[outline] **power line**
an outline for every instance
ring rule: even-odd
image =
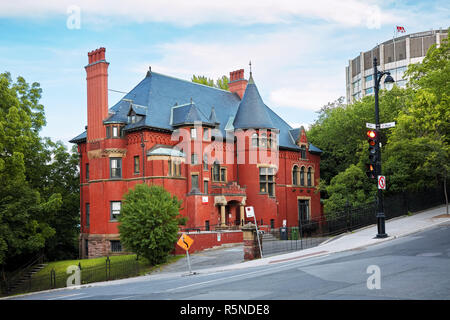
[[[109,89],[107,90],[119,93],[127,94],[127,92],[120,91],[111,89]]]

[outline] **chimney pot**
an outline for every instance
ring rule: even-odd
[[[242,100],[242,98],[244,93],[248,82],[244,77],[244,69],[240,69],[235,71],[230,72],[230,77],[229,88],[230,92],[236,93]]]

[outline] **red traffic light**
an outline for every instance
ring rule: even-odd
[[[367,136],[371,139],[377,138],[376,137],[376,132],[372,130],[371,130],[367,132]]]
[[[367,130],[368,142],[370,146],[375,146],[376,144],[377,135],[376,131],[372,130],[369,130],[368,132]]]

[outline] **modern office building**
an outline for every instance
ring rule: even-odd
[[[373,63],[373,58],[377,56],[377,69],[383,71],[389,71],[396,82],[397,86],[406,86],[406,80],[403,75],[409,64],[421,62],[425,56],[429,48],[434,44],[440,45],[441,41],[448,36],[447,30],[431,30],[429,31],[415,33],[394,38],[384,42],[365,52],[361,52],[358,56],[351,60],[346,68],[346,99],[347,103],[352,103],[367,95],[374,94]],[[384,89],[385,85],[382,80],[380,85],[380,89]]]

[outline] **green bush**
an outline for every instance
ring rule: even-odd
[[[125,195],[119,220],[120,224],[119,229],[121,241],[123,245],[126,249],[146,258],[150,263],[154,265],[165,261],[169,253],[174,249],[174,245],[178,237],[178,226],[182,218],[178,215],[182,204],[175,196],[173,196],[161,186],[149,186],[145,184],[138,184]]]

